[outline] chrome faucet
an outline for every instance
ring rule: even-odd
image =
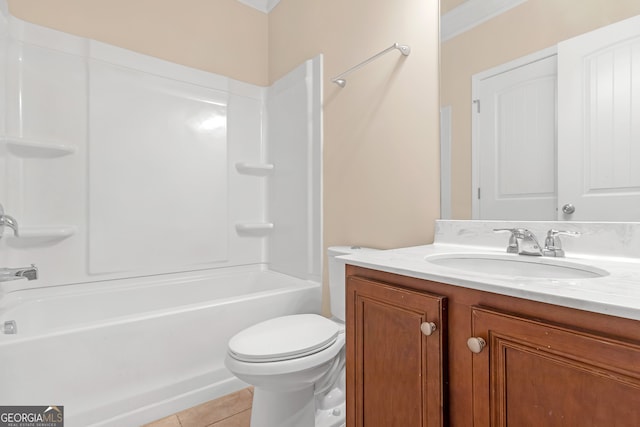
[[[5,225],[6,226],[13,229],[15,237],[19,235],[19,230],[17,221],[11,216],[5,214],[4,209],[0,203],[0,238],[2,237],[4,230]]]
[[[564,257],[565,255],[559,236],[563,235],[575,237],[578,237],[582,234],[579,232],[567,231],[563,231],[552,229],[550,229],[547,233],[545,241],[545,247],[542,253],[546,256],[559,257]]]
[[[504,229],[494,229],[495,232],[510,232],[511,234],[507,250],[508,253],[516,253],[521,255],[538,256],[543,256],[543,251],[535,235],[530,230],[523,228],[506,228]]]
[[[18,268],[0,268],[0,282],[10,281],[25,278],[30,281],[38,279],[38,268],[32,263],[30,267]]]

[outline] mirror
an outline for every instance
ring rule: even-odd
[[[442,181],[443,185],[442,217],[453,219],[481,219],[474,207],[477,190],[472,171],[472,106],[472,76],[518,59],[556,46],[561,42],[640,14],[640,3],[636,0],[597,0],[586,2],[582,0],[441,0],[441,55],[440,94],[441,98],[443,151]],[[528,219],[504,209],[504,216],[490,219]],[[618,218],[604,218],[600,216],[592,218],[581,217],[580,220],[622,220]],[[556,168],[557,180],[563,179],[563,170]],[[561,213],[557,219],[577,219]],[[640,147],[634,152],[640,155]]]

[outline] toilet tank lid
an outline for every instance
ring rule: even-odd
[[[337,338],[341,329],[337,323],[317,314],[301,314],[280,317],[261,322],[246,329],[233,336],[229,342],[229,351],[231,356],[238,360],[250,362],[262,362],[286,360],[313,354],[330,346]]]

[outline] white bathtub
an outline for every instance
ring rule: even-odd
[[[11,292],[0,298],[0,326],[13,319],[18,327],[15,335],[0,334],[0,405],[64,405],[66,427],[107,426],[137,426],[234,391],[246,386],[227,371],[223,363],[228,339],[238,331],[254,323],[280,315],[321,311],[321,288],[319,284],[252,267],[114,281]]]

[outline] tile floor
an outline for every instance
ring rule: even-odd
[[[145,425],[144,427],[249,427],[253,392],[252,388],[247,388],[239,391],[185,410],[170,416]]]

